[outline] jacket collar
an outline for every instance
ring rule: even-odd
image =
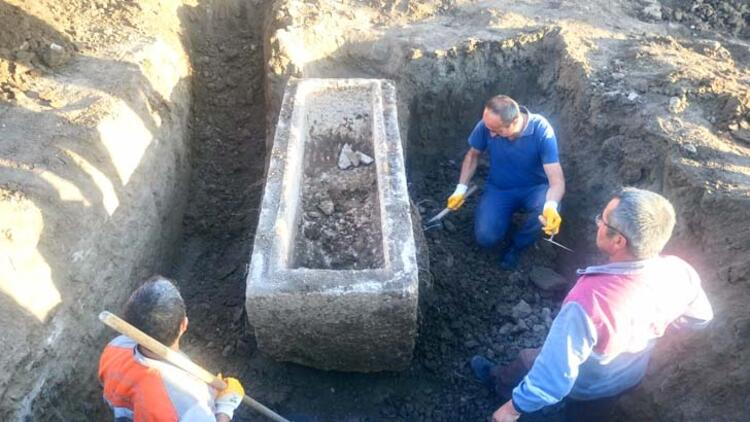
[[[642,272],[647,268],[655,264],[661,257],[655,257],[647,259],[632,261],[615,262],[597,266],[590,266],[584,269],[577,269],[577,275],[602,274],[622,275],[637,274]]]

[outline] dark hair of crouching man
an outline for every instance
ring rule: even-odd
[[[103,395],[118,422],[132,420],[151,420],[229,421],[244,397],[244,390],[239,381],[233,378],[224,378],[228,388],[218,391],[184,371],[160,359],[158,355],[140,346],[127,336],[121,335],[110,342],[105,348],[100,359],[99,377],[103,387]],[[132,293],[125,306],[123,316],[126,321],[168,347],[179,352],[180,339],[188,327],[185,304],[176,286],[167,277],[155,276],[147,280]]]
[[[149,279],[139,288],[133,292],[125,306],[123,317],[126,321],[165,345],[179,351],[179,340],[183,333],[187,330],[188,322],[185,305],[181,295],[176,287],[167,279],[160,276],[154,276]]]
[[[496,366],[482,356],[475,356],[470,363],[475,375],[507,400],[493,415],[493,422],[514,421],[523,413],[531,413],[564,400],[566,419],[576,421],[609,421],[609,414],[620,396],[637,386],[644,377],[653,347],[669,326],[680,328],[705,326],[713,317],[712,308],[701,286],[700,278],[691,266],[678,257],[659,255],[671,236],[675,223],[675,211],[667,199],[657,193],[633,188],[623,188],[595,218],[597,248],[608,256],[608,263],[578,271],[579,279],[564,300],[541,349],[524,349],[519,354],[519,358],[508,366]]]

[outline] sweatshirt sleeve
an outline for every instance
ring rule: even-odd
[[[579,371],[579,367],[590,355],[596,342],[596,331],[593,322],[579,304],[571,301],[564,304],[558,315],[554,320],[540,353],[529,372],[519,385],[513,390],[512,401],[516,409],[524,413],[529,413],[561,401],[571,390],[577,378]]]
[[[695,295],[692,301],[688,303],[685,312],[675,321],[671,324],[676,328],[681,329],[699,329],[707,326],[714,316],[713,310],[705,292],[701,286],[700,278],[694,270],[690,267],[690,278],[695,291]]]

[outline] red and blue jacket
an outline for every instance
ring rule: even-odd
[[[700,284],[700,278],[691,266],[673,255],[638,261],[620,262],[579,270],[579,280],[566,297],[541,350],[529,373],[514,390],[512,400],[517,410],[526,413],[557,403],[567,396],[579,400],[590,400],[614,396],[638,384],[645,374],[655,341],[664,335],[668,325],[698,327],[706,325],[713,317],[712,308]]]

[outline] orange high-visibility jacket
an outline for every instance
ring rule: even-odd
[[[116,421],[155,422],[215,421],[214,410],[215,391],[203,382],[184,371],[166,362],[148,358],[141,354],[135,341],[125,336],[119,336],[111,341],[105,348],[100,359],[99,370],[99,379],[103,386],[103,396],[112,409]]]

